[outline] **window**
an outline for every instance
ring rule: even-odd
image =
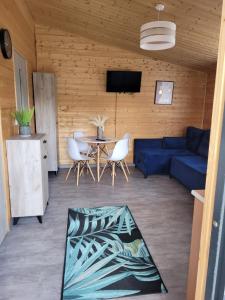
[[[28,83],[27,66],[27,62],[18,52],[14,50],[14,73],[15,79],[16,99],[16,103],[17,109],[27,108],[29,106],[28,95]]]

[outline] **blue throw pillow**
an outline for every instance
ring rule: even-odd
[[[184,137],[164,137],[163,140],[163,148],[168,149],[186,149],[186,138]]]
[[[193,127],[189,127],[188,126],[186,135],[187,143],[187,149],[193,152],[196,152],[198,148],[201,141],[202,135],[203,137],[204,130],[197,128]]]
[[[197,151],[198,154],[206,158],[208,157],[209,143],[210,134],[210,130],[205,130],[207,131],[204,131],[200,144]]]

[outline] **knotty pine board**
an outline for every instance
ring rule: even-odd
[[[193,126],[202,127],[203,121],[205,93],[207,74],[181,66],[147,58],[141,55],[115,47],[111,47],[80,36],[39,25],[36,29],[37,63],[38,72],[52,72],[56,74],[57,88],[58,118],[59,161],[61,165],[70,163],[66,148],[66,137],[71,136],[74,130],[79,129],[85,130],[87,134],[95,134],[95,128],[88,124],[89,117],[99,114],[104,114],[108,116],[109,120],[106,125],[106,135],[120,137],[126,132],[130,132],[133,138],[141,138],[183,135],[187,126]],[[106,72],[108,70],[136,70],[142,71],[142,79],[141,94],[124,94],[106,93]],[[168,80],[175,81],[173,104],[168,106],[154,105],[155,80]],[[132,162],[133,155],[132,150],[132,141],[128,161]]]
[[[212,71],[208,73],[207,78],[207,84],[205,100],[205,104],[204,121],[204,128],[206,128],[206,129],[211,127],[211,123],[212,111],[214,94],[215,80],[216,73],[213,69]]]
[[[32,73],[36,68],[35,34],[33,20],[28,8],[24,0],[0,0],[0,27],[8,29],[10,32],[13,46],[20,54],[26,58],[28,71],[29,100],[31,107],[33,104],[32,75]],[[16,108],[16,104],[14,82],[13,58],[9,60],[3,58],[2,54],[0,52],[0,112],[1,116],[0,120],[1,124],[0,129],[1,130],[0,137],[0,143],[3,143],[3,152],[4,160],[3,164],[4,172],[4,183],[7,199],[7,207],[8,221],[10,216],[10,208],[9,197],[8,180],[7,165],[5,145],[5,140],[13,134],[17,132],[17,127],[14,126],[13,120],[11,114]]]

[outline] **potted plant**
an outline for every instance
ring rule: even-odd
[[[99,116],[95,117],[94,117],[90,119],[90,124],[92,124],[97,127],[97,139],[103,139],[104,137],[104,129],[105,123],[108,119],[108,117],[104,116],[97,115]]]
[[[31,133],[30,123],[34,113],[34,107],[30,109],[29,108],[25,109],[18,110],[11,114],[15,118],[19,125],[19,135],[20,135],[24,137],[28,137],[32,134]]]

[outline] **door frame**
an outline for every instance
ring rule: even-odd
[[[0,237],[0,245],[4,239],[6,235],[9,230],[7,205],[7,201],[5,189],[4,180],[4,154],[3,143],[2,130],[1,121],[2,123],[1,116],[1,108],[0,110],[0,142],[1,140],[0,147],[0,190],[0,201],[2,201],[1,206],[2,208],[3,206],[3,218],[2,223],[4,224],[1,224],[1,215],[0,218],[0,225],[2,229],[3,227],[2,233]]]
[[[209,254],[214,208],[217,180],[220,153],[222,130],[225,101],[225,0],[223,0],[221,23],[220,31],[217,66],[215,86],[213,108],[209,150],[207,174],[206,182],[205,197],[203,216],[199,258],[196,291],[195,300],[204,300],[205,298],[206,283],[208,270]]]
[[[208,270],[206,286],[206,290],[205,299],[208,300],[214,300],[212,299],[222,300],[224,299],[225,281],[225,251],[224,253],[225,245],[225,222],[224,218],[225,214],[225,155],[224,157],[225,149],[225,114],[223,120],[223,124],[221,144],[219,163],[217,179],[217,185],[215,197],[215,201],[213,219],[213,225],[211,235],[211,244],[210,248]]]

